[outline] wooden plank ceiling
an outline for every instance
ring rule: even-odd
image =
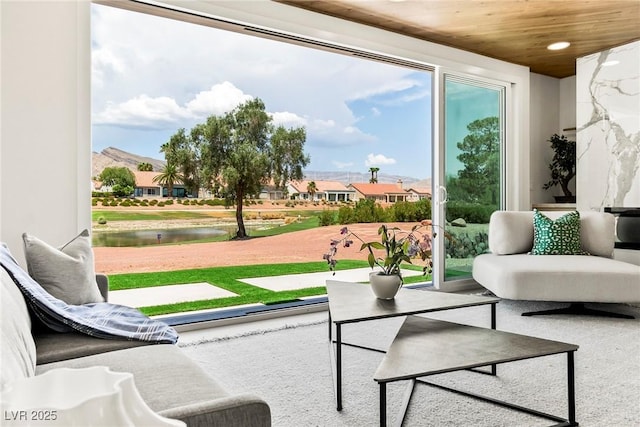
[[[576,58],[640,39],[640,0],[390,0],[274,0],[281,3],[384,29],[398,33],[529,67],[532,72],[560,78],[574,75]],[[546,48],[549,44],[565,40],[572,44],[569,48],[558,51],[551,51]]]

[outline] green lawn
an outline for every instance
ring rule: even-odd
[[[146,315],[156,315],[217,308],[231,307],[240,305],[257,303],[270,304],[288,302],[299,298],[326,294],[324,283],[316,287],[297,290],[276,292],[253,286],[239,281],[240,278],[265,277],[289,274],[295,274],[319,272],[327,272],[327,277],[330,277],[327,264],[323,262],[312,262],[308,263],[270,264],[265,265],[239,266],[183,270],[164,272],[109,275],[110,291],[139,288],[154,287],[169,285],[207,282],[237,294],[239,296],[140,308]],[[341,260],[337,266],[337,270],[343,270],[356,268],[369,267],[365,261]],[[430,277],[417,276],[405,278],[405,284],[417,283],[430,280]],[[416,265],[407,268],[421,270]]]

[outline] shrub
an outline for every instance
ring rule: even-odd
[[[97,221],[99,223],[97,224],[103,225],[107,224],[107,220],[103,217],[101,217],[103,216],[99,217]]]
[[[344,224],[342,225],[351,224],[354,222],[354,212],[353,208],[347,206],[343,206],[338,209],[338,218],[337,220],[338,224]]]
[[[446,253],[452,258],[472,258],[476,256],[487,252],[488,248],[488,232],[479,232],[473,236],[471,236],[466,232],[453,235],[453,242],[446,240],[445,245]]]
[[[332,225],[334,224],[336,219],[335,217],[335,213],[333,210],[325,209],[321,212],[319,219],[319,225],[322,226],[327,226]]]
[[[387,213],[379,204],[372,200],[365,199],[357,202],[354,209],[353,216],[353,222],[360,223],[367,223],[384,222],[388,220],[388,217]]]
[[[262,219],[265,220],[283,219],[285,218],[285,214],[283,213],[262,213],[261,216]]]
[[[483,205],[465,202],[448,202],[446,211],[447,221],[450,222],[458,218],[463,218],[467,223],[484,224],[489,223],[490,214],[499,208],[498,207],[489,205]]]

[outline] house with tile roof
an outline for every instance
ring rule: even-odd
[[[355,190],[347,188],[344,184],[336,181],[324,181],[316,180],[312,181],[306,180],[300,181],[292,181],[287,184],[288,193],[293,200],[300,200],[319,201],[324,200],[330,202],[335,202],[340,201],[345,202],[353,200],[355,195]],[[309,191],[309,183],[314,181],[316,189],[315,193],[311,194]]]
[[[417,188],[412,187],[407,190],[408,196],[408,200],[413,202],[421,200],[427,199],[431,200],[432,196],[431,189],[427,188]]]
[[[355,201],[367,199],[382,203],[394,203],[400,201],[408,201],[409,194],[402,188],[402,183],[400,182],[397,184],[371,183],[352,183],[347,186],[355,191]]]
[[[168,188],[154,181],[155,177],[161,175],[161,172],[145,171],[132,171],[135,177],[136,183],[134,191],[134,197],[168,197]],[[174,183],[173,188],[173,195],[170,197],[186,197],[187,195],[186,189],[182,183]]]

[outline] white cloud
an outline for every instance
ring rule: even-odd
[[[381,115],[381,111],[377,108],[376,107],[372,107],[371,110],[372,115],[375,117],[377,117]]]
[[[376,102],[380,105],[389,106],[399,106],[418,100],[426,98],[430,96],[430,90],[421,90],[408,93],[399,93],[395,96],[388,99],[379,100]]]
[[[349,167],[353,166],[354,163],[352,162],[342,162],[334,160],[334,161],[331,162],[336,168],[341,169],[349,168]]]
[[[220,115],[230,111],[243,102],[254,98],[250,95],[246,94],[228,81],[212,86],[210,90],[200,92],[183,106],[179,106],[175,99],[165,96],[152,98],[145,94],[140,95],[119,104],[109,103],[103,111],[94,115],[93,120],[95,124],[109,124],[124,127],[141,127],[148,128],[174,126],[184,121],[207,117],[211,115]]]
[[[412,79],[400,78],[369,87],[366,87],[355,93],[351,96],[350,101],[370,98],[376,96],[405,91],[415,87],[420,86],[420,82]]]
[[[288,112],[276,112],[271,114],[273,121],[273,125],[277,126],[283,125],[285,128],[306,127],[307,125],[307,120],[294,113]]]
[[[365,166],[369,167],[381,165],[388,165],[395,164],[396,160],[392,158],[389,158],[381,154],[374,155],[373,153],[369,153],[365,162]]]
[[[179,106],[174,99],[167,97],[160,97],[152,98],[144,94],[119,104],[108,104],[106,108],[103,112],[96,114],[93,118],[94,123],[99,124],[117,124],[126,127],[156,127],[170,125],[175,123],[183,119],[190,118],[191,114],[186,109]]]
[[[192,101],[187,102],[186,107],[189,112],[198,117],[208,117],[212,115],[222,115],[232,110],[240,104],[254,98],[250,95],[246,94],[229,82],[226,81],[222,83],[214,85],[209,90],[199,92]]]
[[[119,75],[125,72],[125,66],[122,60],[110,50],[106,48],[99,48],[97,49],[93,49],[92,54],[92,84],[96,85],[103,86],[108,74],[115,74]]]

